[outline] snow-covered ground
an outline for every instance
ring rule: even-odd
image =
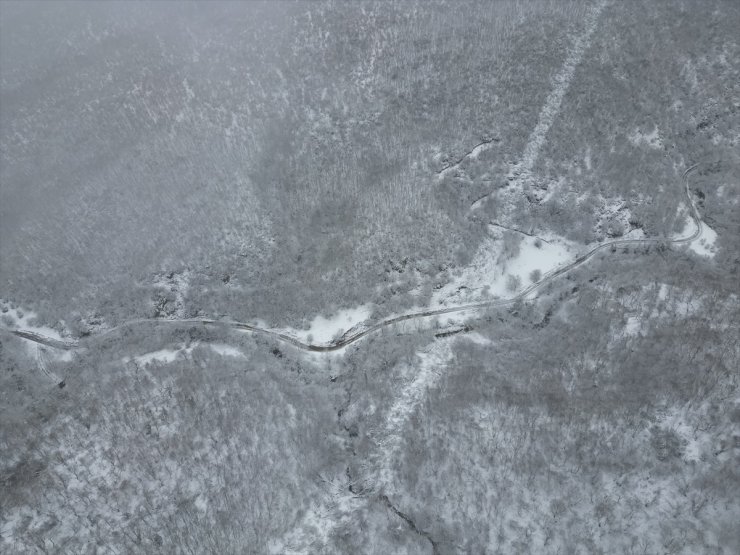
[[[704,222],[701,222],[701,233],[699,237],[688,244],[688,248],[699,255],[712,258],[717,251],[716,241],[718,236],[716,232]],[[673,237],[673,239],[678,239],[692,235],[696,230],[696,222],[691,218],[690,211],[684,203],[680,203],[678,207],[678,217],[685,219],[685,226],[683,231],[679,234]]]
[[[60,341],[65,341],[65,337],[53,328],[37,324],[37,316],[35,312],[17,307],[12,308],[9,302],[0,299],[0,320],[3,326],[12,330],[22,330],[34,333]],[[51,379],[56,382],[60,381],[59,377],[48,368],[48,362],[70,362],[74,356],[74,352],[47,347],[31,341],[25,341],[28,355],[35,360],[38,368]]]
[[[327,318],[322,315],[317,315],[310,323],[308,329],[283,328],[280,331],[295,337],[304,342],[311,343],[321,343],[326,344],[349,329],[363,322],[369,318],[372,312],[372,304],[365,304],[357,307],[339,310]]]
[[[624,329],[624,334],[628,336],[634,336],[638,335],[641,328],[641,319],[637,316],[631,316],[627,318],[627,320]]]
[[[0,320],[4,326],[10,329],[24,330],[48,337],[60,341],[66,340],[56,329],[50,327],[37,324],[37,316],[35,312],[17,307],[12,308],[10,303],[0,299]]]
[[[639,147],[646,146],[652,149],[659,149],[663,148],[663,141],[659,130],[656,125],[653,130],[649,132],[643,132],[638,129],[636,129],[627,137],[630,143]]]
[[[702,234],[697,240],[693,241],[689,244],[689,248],[697,254],[708,257],[713,257],[717,251],[716,241],[717,237],[717,233],[705,223],[701,222],[702,230]]]
[[[691,420],[690,415],[692,409],[688,404],[679,410],[675,407],[663,413],[659,423],[659,427],[665,430],[669,430],[676,434],[681,441],[683,459],[688,462],[698,462],[704,457],[711,452],[713,440],[712,434],[688,424]],[[696,412],[707,413],[706,401],[703,407]]]
[[[244,357],[244,354],[238,349],[232,346],[227,344],[216,343],[212,343],[208,346],[218,354],[222,356],[238,357]]]
[[[673,235],[672,239],[676,240],[690,236],[696,231],[696,224],[691,215],[689,209],[684,202],[678,203],[677,212],[677,219],[684,221],[684,227],[681,233]]]
[[[507,298],[512,296],[532,283],[529,275],[536,269],[543,275],[572,260],[578,252],[574,244],[556,236],[549,236],[544,240],[524,235],[519,246],[519,252],[509,260],[500,261],[502,245],[500,238],[500,230],[492,228],[492,236],[483,243],[469,266],[463,269],[444,286],[433,294],[432,306],[436,307],[463,302],[471,302],[493,297]],[[518,285],[512,290],[512,280],[518,280]]]
[[[171,348],[161,349],[136,356],[128,357],[124,360],[130,362],[134,362],[142,367],[153,362],[170,363],[175,361],[179,358],[189,356],[200,343],[194,343],[187,347],[184,343],[176,348]],[[204,344],[209,348],[216,353],[222,356],[243,357],[243,353],[238,349],[232,346],[218,343],[212,344]]]
[[[141,366],[145,366],[150,363],[155,362],[171,363],[172,362],[182,355],[190,354],[194,348],[194,346],[186,347],[184,346],[177,349],[161,349],[140,355],[129,357],[129,360],[134,362]]]

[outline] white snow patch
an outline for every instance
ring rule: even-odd
[[[189,84],[187,78],[184,78],[182,84],[186,94],[187,101],[189,102],[195,99],[196,96]]]
[[[675,407],[667,410],[661,418],[660,427],[664,429],[673,431],[681,440],[683,451],[683,460],[690,462],[700,462],[705,454],[711,452],[712,448],[713,436],[712,434],[689,425],[689,416],[692,412],[696,412],[696,409],[691,409],[688,405],[681,408]],[[707,414],[706,402],[705,402],[701,410],[697,412]]]
[[[449,282],[433,294],[431,306],[441,306],[454,303],[473,302],[492,297],[511,297],[530,284],[529,276],[533,270],[539,270],[543,275],[570,261],[577,251],[575,245],[559,237],[548,238],[547,242],[540,240],[537,247],[538,239],[533,237],[524,237],[519,245],[519,252],[514,258],[500,262],[502,242],[492,237],[481,246],[470,265],[465,268]],[[507,287],[511,277],[519,279],[519,286],[513,292]]]
[[[73,350],[66,350],[51,349],[50,351],[55,359],[61,361],[65,362],[69,362],[73,360],[75,353]]]
[[[716,244],[717,237],[717,233],[705,223],[701,222],[702,232],[700,237],[689,244],[690,249],[701,256],[712,257],[716,254],[717,250]]]
[[[465,338],[473,343],[481,345],[487,345],[492,343],[492,341],[484,336],[477,332],[473,332],[465,335]]]
[[[664,283],[660,283],[658,294],[658,300],[662,302],[666,300],[668,296],[670,289],[668,285]]]
[[[11,329],[25,330],[57,340],[64,341],[65,339],[58,331],[50,327],[36,324],[37,316],[35,312],[18,307],[12,309],[10,303],[0,299],[0,320]]]
[[[548,202],[555,194],[560,192],[565,184],[565,177],[560,177],[559,179],[550,181],[545,189],[541,188],[536,188],[531,191],[532,196],[540,203]]]
[[[318,314],[311,322],[308,330],[299,330],[291,328],[287,328],[283,330],[287,333],[296,337],[302,341],[306,342],[323,343],[328,343],[337,336],[357,325],[361,324],[369,318],[372,312],[372,305],[368,303],[354,308],[340,310],[328,318]]]
[[[688,244],[688,248],[701,256],[712,257],[716,254],[717,250],[716,241],[718,236],[716,232],[704,222],[700,222],[701,232],[698,238],[692,241]],[[673,236],[674,240],[684,237],[688,237],[695,233],[697,224],[691,216],[691,213],[684,203],[680,203],[678,207],[678,218],[684,218],[686,223],[683,231],[680,236]]]
[[[188,346],[182,344],[178,347],[161,349],[143,354],[129,357],[124,359],[124,361],[133,362],[143,366],[153,362],[170,363],[187,356],[191,354],[195,348],[202,343],[196,342]],[[221,343],[215,343],[211,344],[206,344],[212,351],[222,356],[241,357],[245,355],[238,349],[232,346]]]
[[[218,343],[208,345],[212,350],[222,356],[228,356],[240,358],[240,357],[244,357],[244,354],[238,349],[230,345]]]
[[[629,316],[624,328],[624,335],[629,336],[638,336],[642,324],[641,319],[637,316]]]
[[[129,357],[129,360],[133,361],[140,365],[144,366],[155,361],[160,362],[169,363],[175,361],[182,354],[188,354],[193,351],[194,345],[190,347],[183,347],[176,349],[162,349],[140,355]]]
[[[663,143],[661,135],[657,126],[649,133],[644,133],[637,129],[632,132],[627,138],[630,143],[635,146],[646,146],[653,149],[660,149],[663,147]]]

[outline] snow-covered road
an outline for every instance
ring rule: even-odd
[[[310,331],[278,330],[248,323],[206,319],[163,320],[159,319],[137,319],[107,330],[87,340],[88,344],[101,340],[124,328],[145,322],[166,325],[198,324],[206,326],[222,326],[267,336],[290,344],[302,350],[314,352],[330,352],[339,351],[371,334],[384,328],[401,322],[455,313],[462,313],[512,304],[518,301],[534,298],[535,293],[550,282],[583,265],[600,252],[619,247],[667,244],[687,244],[691,246],[701,239],[708,228],[702,221],[689,190],[688,176],[699,164],[694,164],[683,173],[684,188],[693,224],[690,235],[676,238],[665,237],[650,239],[623,239],[604,242],[577,256],[572,262],[548,270],[543,266],[540,280],[526,287],[511,297],[456,304],[451,306],[442,306],[432,307],[386,318],[375,323],[365,322],[369,310],[366,305],[354,311],[342,311],[334,321],[321,317],[315,318]],[[53,336],[31,330],[9,326],[0,329],[28,340],[55,348],[68,350],[81,347],[77,342],[63,338],[55,331]],[[315,327],[326,339],[326,334],[332,334],[336,337],[327,341],[313,342],[307,337]],[[550,260],[554,262],[562,260],[564,252],[552,250]],[[348,331],[341,335],[335,323],[341,321]],[[520,262],[524,271],[529,270],[530,263],[523,258]]]

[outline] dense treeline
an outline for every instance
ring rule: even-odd
[[[736,399],[740,358],[737,341],[740,302],[734,282],[712,267],[697,268],[690,256],[654,254],[606,258],[552,288],[538,303],[492,312],[471,323],[476,332],[492,339],[489,344],[461,339],[455,344],[453,361],[438,370],[443,374],[405,426],[399,450],[391,454],[393,481],[382,489],[443,552],[704,552],[731,553],[736,550],[737,476],[733,431],[737,423]],[[419,363],[400,357],[386,372],[354,377],[350,406],[343,415],[346,427],[356,426],[355,489],[378,487],[377,470],[368,462],[388,454],[384,422],[388,409],[377,402],[419,370]],[[348,549],[363,552],[384,522],[371,503],[354,517],[364,525],[337,534],[338,552]],[[398,546],[409,539],[401,534]]]
[[[319,492],[314,482],[316,473],[333,470],[343,441],[335,433],[334,395],[316,384],[315,370],[266,345],[243,346],[242,357],[218,356],[204,343],[170,364],[161,361],[139,362],[120,351],[79,355],[73,362],[53,367],[64,378],[63,389],[33,368],[23,345],[3,341],[1,354],[23,365],[14,372],[5,359],[2,380],[4,398],[0,431],[2,492],[0,507],[5,551],[22,552],[26,550],[94,552],[102,548],[130,552],[175,551],[265,553],[270,542],[287,531]]]
[[[377,284],[381,265],[406,259],[432,268],[457,261],[474,250],[485,229],[465,218],[469,192],[450,180],[437,181],[436,171],[491,135],[498,150],[484,153],[490,170],[520,152],[568,46],[567,34],[579,27],[583,5],[554,3],[436,3],[420,5],[376,3],[328,4],[216,4],[207,9],[194,5],[173,13],[171,6],[141,6],[123,13],[97,5],[85,19],[74,20],[72,6],[48,5],[38,14],[15,5],[4,18],[3,99],[0,110],[3,159],[2,278],[10,286],[3,297],[36,310],[51,323],[68,318],[71,311],[115,321],[146,313],[153,274],[190,271],[196,281],[188,309],[289,322],[338,302],[345,306],[364,301]],[[31,52],[27,45],[44,26],[40,49],[49,59]],[[479,189],[488,185],[477,170],[471,173]]]
[[[549,132],[530,181],[505,179],[521,154],[588,4],[555,2],[271,3],[188,5],[176,13],[163,4],[89,8],[88,19],[76,19],[74,5],[52,4],[41,14],[8,4],[0,21],[1,100],[0,296],[81,338],[81,348],[67,360],[4,332],[0,337],[0,541],[13,537],[10,550],[266,552],[296,530],[296,548],[325,553],[422,552],[738,552],[737,391],[740,256],[737,153],[738,9],[732,2],[613,3],[607,7]],[[371,303],[376,318],[425,304],[476,251],[491,219],[525,232],[556,233],[581,243],[618,237],[638,228],[651,237],[680,231],[681,171],[695,160],[703,163],[691,177],[691,192],[706,222],[719,233],[717,254],[709,259],[678,245],[632,246],[610,251],[543,288],[537,301],[460,317],[459,323],[407,322],[371,335],[335,357],[313,358],[261,337],[201,325],[140,323],[99,338],[105,327],[140,317],[176,319],[201,316],[295,326],[337,308]],[[521,250],[522,232],[502,233],[500,268]],[[490,203],[471,214],[470,203],[493,190]],[[475,156],[463,156],[479,143],[487,145]]]

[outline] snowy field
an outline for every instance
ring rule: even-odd
[[[306,343],[323,344],[327,344],[355,326],[362,323],[368,319],[372,312],[372,305],[368,304],[364,304],[357,307],[339,310],[327,317],[322,315],[315,316],[310,322],[307,329],[284,328],[277,330],[292,336]]]
[[[506,298],[511,297],[532,283],[530,276],[534,270],[539,270],[542,275],[573,260],[577,253],[576,245],[561,238],[555,237],[542,238],[524,237],[519,245],[517,254],[510,259],[502,260],[502,244],[499,230],[491,228],[492,235],[480,248],[470,265],[452,277],[451,281],[433,294],[432,307],[450,306],[457,303],[470,302],[491,298]]]
[[[183,344],[176,348],[161,349],[135,356],[125,358],[122,362],[133,362],[142,367],[154,362],[161,363],[170,363],[187,356],[191,354],[201,343],[197,342],[188,346]],[[206,343],[205,346],[220,356],[239,357],[244,357],[244,354],[238,349],[230,345],[218,343]]]
[[[712,257],[716,254],[717,250],[716,242],[717,238],[717,233],[705,223],[701,222],[702,232],[698,239],[690,243],[689,248],[694,252],[702,256]]]

